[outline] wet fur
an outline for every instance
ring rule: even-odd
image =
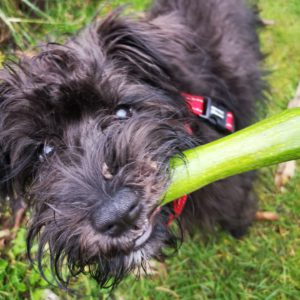
[[[24,57],[17,63],[9,63],[0,74],[0,173],[2,198],[9,196],[13,203],[20,194],[28,200],[33,209],[27,240],[29,253],[35,240],[40,246],[35,258],[42,273],[44,269],[43,259],[49,251],[52,274],[59,286],[67,286],[70,278],[84,272],[90,273],[102,286],[116,285],[128,272],[145,265],[150,258],[164,259],[167,247],[175,250],[182,236],[174,228],[166,226],[170,208],[166,206],[156,218],[152,235],[142,248],[133,251],[133,243],[136,233],[132,229],[116,239],[98,233],[92,220],[93,211],[106,205],[124,187],[134,190],[140,199],[141,209],[136,226],[141,227],[155,207],[160,196],[166,188],[169,177],[168,160],[175,155],[180,155],[182,150],[220,138],[222,134],[192,114],[179,92],[183,91],[193,94],[210,96],[235,113],[237,130],[247,126],[255,117],[255,101],[263,98],[264,83],[260,66],[262,57],[256,32],[258,19],[242,0],[157,0],[143,20],[133,20],[120,16],[117,11],[101,21],[93,23],[64,45],[52,44],[44,46],[40,53],[32,58]],[[256,211],[256,200],[252,192],[253,173],[248,173],[214,183],[192,194],[181,218],[182,226],[192,231],[199,228],[206,231],[219,225],[237,237],[242,236],[252,222]],[[119,105],[133,108],[132,116],[126,120],[117,119],[115,113]],[[41,159],[41,152],[45,144],[55,148],[53,155]],[[105,162],[113,178],[109,180],[101,170]],[[69,276],[62,275],[65,262],[69,270]],[[187,124],[193,129],[192,136],[186,129]]]

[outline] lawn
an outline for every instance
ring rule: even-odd
[[[262,169],[256,187],[259,196],[261,209],[279,213],[279,220],[274,222],[265,222],[255,223],[248,235],[243,239],[238,241],[232,238],[228,234],[221,232],[204,240],[199,236],[187,239],[175,256],[159,267],[157,274],[137,280],[134,276],[127,279],[111,294],[105,290],[100,290],[94,281],[85,276],[81,276],[76,283],[72,284],[73,293],[68,293],[47,285],[33,268],[29,267],[25,253],[25,226],[18,231],[17,236],[10,246],[1,250],[0,261],[0,299],[46,299],[45,294],[51,291],[63,299],[114,299],[118,300],[153,299],[216,299],[220,300],[251,299],[300,299],[300,171],[287,185],[284,192],[279,192],[274,183],[275,167]],[[0,0],[0,18],[12,32],[12,39],[7,39],[6,43],[0,44],[0,65],[4,58],[16,56],[15,42],[21,50],[27,52],[35,51],[35,45],[43,41],[62,41],[69,35],[88,23],[98,14],[104,14],[117,5],[129,2],[119,0],[105,2],[93,0],[44,0],[44,8],[31,5],[37,1],[22,0],[26,12],[22,13],[12,6],[13,0]],[[272,115],[285,109],[294,95],[300,76],[300,0],[259,0],[258,4],[262,18],[272,24],[259,31],[263,50],[267,54],[265,65],[270,72],[268,79],[271,89],[268,105],[268,114]],[[126,8],[127,12],[141,11],[149,1],[135,0]],[[0,24],[0,40],[5,37],[3,28]]]

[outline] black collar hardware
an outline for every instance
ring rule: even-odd
[[[191,95],[186,93],[181,93],[190,107],[190,110],[196,115],[213,125],[218,129],[224,132],[231,133],[235,132],[235,124],[234,115],[231,111],[227,110],[219,105],[209,97]]]

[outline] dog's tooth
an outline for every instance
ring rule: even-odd
[[[102,171],[102,174],[104,178],[109,180],[113,178],[113,176],[110,172],[108,167],[106,163],[103,163],[101,173]]]
[[[135,240],[135,247],[139,247],[143,244],[150,238],[152,231],[152,226],[148,226],[142,235]]]
[[[154,161],[151,161],[150,166],[153,170],[158,170],[158,163]]]

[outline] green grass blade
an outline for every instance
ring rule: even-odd
[[[46,18],[47,20],[51,20],[52,22],[52,18],[44,12],[41,10],[35,5],[29,1],[27,0],[22,0],[22,2],[28,6],[32,11],[36,13],[37,16],[38,14],[38,16]]]
[[[12,32],[15,32],[15,30],[9,19],[4,12],[0,9],[0,20],[2,20],[8,27]]]

